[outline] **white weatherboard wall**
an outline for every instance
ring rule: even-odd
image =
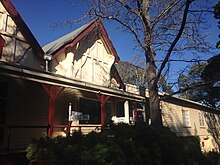
[[[194,105],[189,103],[185,104],[179,100],[179,103],[176,99],[175,103],[163,101],[161,104],[162,111],[163,125],[167,127],[168,127],[179,136],[199,136],[200,138],[201,148],[204,152],[205,151],[219,150],[218,144],[220,143],[219,138],[219,137],[215,138],[217,134],[218,137],[219,135],[219,122],[220,118],[218,112],[214,113],[209,109],[204,106]],[[184,125],[183,120],[183,115],[182,111],[187,111],[188,113],[189,120],[190,124],[187,126]],[[204,114],[204,118],[203,120],[204,124],[202,127],[200,124],[199,114]],[[213,123],[213,120],[215,120],[215,123]]]

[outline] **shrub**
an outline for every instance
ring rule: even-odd
[[[220,157],[218,153],[209,153],[204,156],[200,150],[199,139],[196,137],[178,137],[167,128],[155,129],[144,124],[139,123],[139,124],[130,126],[126,124],[110,125],[108,129],[104,129],[101,133],[92,132],[87,135],[83,135],[79,132],[74,132],[70,137],[59,137],[52,139],[45,139],[33,140],[26,150],[28,159],[40,159],[49,162],[60,162],[58,163],[68,165],[75,164],[88,165],[92,164],[103,165],[114,165],[118,164],[123,165],[129,164],[134,165],[142,165],[146,164],[151,165],[159,165],[182,164],[186,165],[207,164],[213,165],[219,163]]]

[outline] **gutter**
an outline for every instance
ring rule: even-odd
[[[0,75],[27,80],[42,83],[64,87],[81,90],[90,92],[95,93],[105,94],[116,97],[134,101],[143,102],[145,99],[145,97],[120,90],[118,90],[111,88],[101,86],[90,83],[69,78],[52,73],[39,70],[33,69],[26,67],[20,66],[13,64],[9,64],[5,62],[0,62]]]

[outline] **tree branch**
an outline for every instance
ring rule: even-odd
[[[178,2],[179,1],[175,0],[169,5],[168,6],[168,7],[162,11],[160,15],[156,17],[155,18],[153,21],[154,23],[152,25],[152,30],[153,28],[158,21],[159,23],[159,19],[160,21],[165,15],[166,17],[166,15]]]
[[[173,62],[188,62],[186,63],[193,62],[191,63],[200,62],[206,62],[207,60],[191,59],[193,60],[182,60],[178,59],[180,60],[171,59],[168,61]],[[155,60],[155,62],[163,62],[163,60]]]
[[[186,22],[188,12],[190,3],[192,2],[191,0],[187,0],[186,2],[186,6],[184,10],[183,17],[182,21],[181,26],[178,33],[176,37],[172,43],[169,49],[168,50],[168,51],[159,69],[158,68],[158,73],[156,79],[155,78],[155,83],[157,83],[159,79],[163,69],[164,69],[165,66],[168,61],[173,50],[180,38],[183,32]]]
[[[144,50],[144,44],[143,46],[142,42],[139,38],[137,33],[134,28],[122,21],[116,17],[112,16],[108,16],[99,14],[95,12],[91,13],[90,14],[90,15],[94,15],[100,18],[107,19],[111,19],[117,22],[127,28],[134,36],[137,41]]]
[[[209,82],[205,83],[196,83],[186,87],[187,88],[182,88],[176,91],[169,94],[163,94],[165,95],[161,97],[161,100],[163,100],[174,95],[185,92],[189,90],[195,89],[201,87],[205,86],[211,83],[212,82]]]
[[[138,16],[139,17],[140,17],[140,13],[132,8],[126,3],[122,0],[115,0],[122,5],[124,7],[130,12]]]

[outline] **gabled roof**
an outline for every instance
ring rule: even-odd
[[[53,59],[57,57],[61,52],[65,51],[65,50],[67,47],[76,45],[79,41],[89,33],[96,28],[98,28],[100,29],[104,40],[110,51],[112,52],[116,59],[116,61],[119,61],[119,58],[115,49],[104,27],[101,20],[100,19],[96,19],[92,21],[79,28],[60,38],[44,46],[43,49],[46,54],[50,54],[53,55]]]
[[[90,23],[86,24],[83,26],[69,33],[64,36],[63,36],[52,42],[44,46],[43,47],[44,52],[48,54],[52,54],[58,50],[60,48],[66,44],[64,43],[68,43],[66,42],[73,40],[77,35],[78,34],[82,32],[84,28],[85,29],[89,24]]]
[[[33,48],[34,52],[43,57],[44,52],[43,51],[41,47],[26,24],[25,23],[18,12],[14,6],[11,2],[10,0],[1,0],[2,3],[5,8],[10,15],[10,16],[12,19],[16,24],[18,28],[22,34],[31,46]]]

